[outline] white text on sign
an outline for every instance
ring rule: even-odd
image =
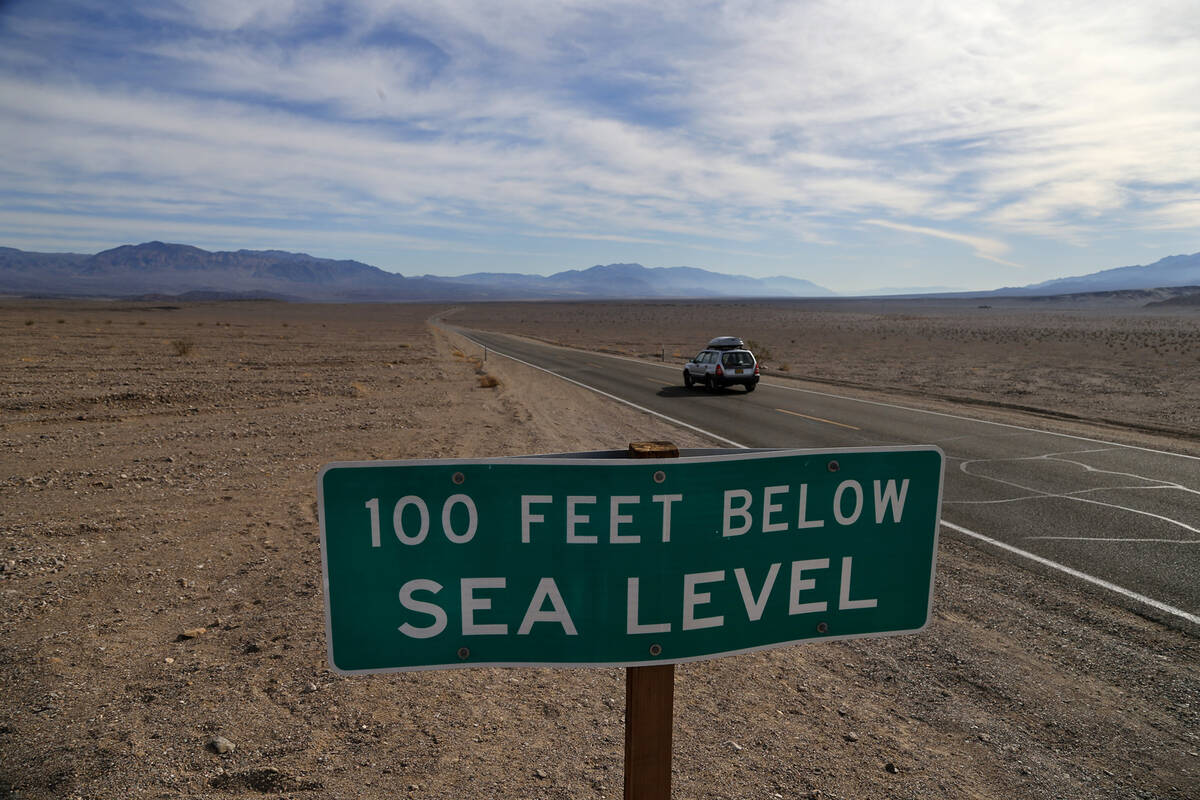
[[[679,626],[684,631],[721,627],[725,624],[725,615],[704,615],[703,606],[713,604],[712,594],[732,573],[748,620],[755,623],[759,620],[772,593],[782,564],[773,562],[756,592],[743,568],[683,574]],[[485,621],[480,616],[492,609],[492,598],[479,592],[506,590],[507,580],[503,577],[460,578],[460,632],[462,636],[509,635],[509,623],[501,621]],[[398,627],[401,633],[411,638],[426,639],[443,633],[449,625],[448,613],[432,599],[422,600],[414,596],[418,591],[435,597],[444,587],[433,580],[415,579],[404,583],[399,592],[400,603],[407,610],[430,618],[423,626],[406,622]],[[517,635],[529,635],[535,623],[558,623],[565,635],[576,636],[578,632],[554,577],[541,577],[517,629]],[[816,589],[817,580],[805,574],[830,569],[830,559],[791,561],[788,591],[788,614],[792,616],[827,612],[828,602],[807,600],[803,595]],[[639,619],[640,577],[628,577],[626,581],[626,634],[670,633],[674,623],[670,621],[644,622]],[[851,599],[853,557],[842,557],[841,562],[838,611],[877,607],[877,599]]]

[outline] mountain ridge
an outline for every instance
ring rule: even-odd
[[[1200,284],[1200,252],[1187,255],[1172,255],[1164,257],[1151,264],[1117,267],[1077,276],[1059,278],[1019,287],[1005,287],[988,293],[994,295],[1026,296],[1033,295],[1057,295],[1090,292],[1189,286]]]
[[[548,276],[501,273],[477,273],[453,277],[426,275],[409,277],[354,260],[337,260],[278,250],[209,251],[190,245],[153,241],[135,245],[123,245],[91,255],[35,253],[0,247],[0,293],[46,293],[74,296],[184,295],[190,293],[267,296],[314,301],[369,301],[594,298],[598,299],[740,297],[833,297],[835,293],[810,281],[782,276],[764,279],[713,272],[693,267],[648,267],[634,263],[598,265],[582,270],[567,270]]]
[[[208,251],[191,245],[153,241],[135,245],[122,245],[94,254],[33,252],[0,246],[0,293],[90,297],[105,296],[194,296],[263,297],[297,301],[328,301],[339,302],[552,299],[757,298],[833,298],[839,295],[807,279],[779,275],[765,278],[715,272],[691,266],[647,267],[635,262],[592,265],[588,268],[563,270],[547,276],[517,273],[477,272],[456,276],[404,275],[354,260],[325,258],[281,250]],[[1011,297],[1044,297],[1200,286],[1200,253],[1167,256],[1151,264],[1119,267],[1022,286],[967,292],[916,292],[893,296],[962,298]]]

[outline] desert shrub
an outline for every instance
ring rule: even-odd
[[[768,348],[754,340],[746,339],[745,344],[746,348],[754,353],[757,359],[762,360],[769,359],[773,356]]]
[[[171,347],[176,356],[183,357],[187,355],[191,352],[193,345],[189,340],[183,339],[176,339],[171,342]]]
[[[25,320],[24,324],[27,326],[31,326],[35,324],[34,320]]]
[[[484,374],[478,377],[478,383],[481,388],[497,388],[500,384],[499,380],[490,374]]]
[[[359,397],[363,397],[370,393],[366,385],[358,381],[352,381],[349,385],[352,396]]]

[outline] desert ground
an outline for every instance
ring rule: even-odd
[[[667,439],[687,448],[713,443],[523,366],[494,358],[480,365],[470,347],[428,319],[507,330],[583,347],[671,359],[697,351],[713,334],[735,333],[753,340],[772,373],[911,402],[932,403],[1194,451],[1200,436],[1200,317],[1193,311],[762,304],[657,304],[309,305],[260,302],[192,304],[11,300],[0,302],[0,768],[0,798],[463,798],[613,798],[622,793],[623,669],[475,669],[344,677],[327,668],[315,481],[320,466],[338,460],[513,455],[622,447],[629,441]],[[1200,795],[1200,638],[1112,606],[1100,595],[942,534],[932,626],[920,635],[799,646],[678,666],[676,670],[674,796],[678,798],[1194,798]]]

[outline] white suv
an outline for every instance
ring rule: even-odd
[[[683,372],[684,385],[689,388],[700,382],[710,391],[727,386],[740,384],[749,392],[754,390],[760,377],[760,370],[753,353],[745,348],[743,340],[736,337],[717,337],[703,350],[685,365]]]

